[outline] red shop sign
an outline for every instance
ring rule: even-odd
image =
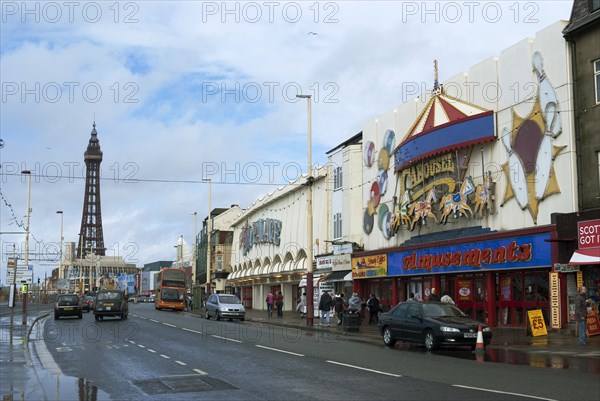
[[[588,221],[582,221],[578,222],[578,249],[587,248],[591,248],[600,247],[600,220],[590,220]]]

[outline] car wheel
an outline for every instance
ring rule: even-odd
[[[388,346],[394,346],[396,342],[396,340],[393,336],[391,331],[389,327],[385,327],[383,331],[383,340],[385,345]]]
[[[205,313],[205,318],[208,320],[210,320],[210,316],[208,310],[206,310]]]
[[[78,316],[79,319],[82,319],[83,314],[81,312]]]
[[[98,321],[100,320],[100,317],[97,315],[95,315],[95,320]]]
[[[54,319],[57,320],[59,319],[59,315],[55,313],[54,315]]]
[[[219,321],[221,320],[221,317],[219,312],[217,310],[215,317],[216,320]]]
[[[122,320],[126,320],[128,316],[127,316],[126,312],[125,314],[122,314],[121,318]]]
[[[245,321],[245,318],[241,318],[240,320],[241,322]]]
[[[429,351],[435,350],[437,347],[436,339],[434,334],[432,330],[426,330],[424,334],[424,342],[425,348]]]

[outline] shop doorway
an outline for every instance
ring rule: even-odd
[[[488,297],[488,292],[484,274],[472,274],[470,275],[460,275],[453,277],[447,278],[446,285],[446,289],[455,302],[456,306],[462,310],[466,315],[481,322],[488,323],[488,313],[486,304]]]
[[[525,327],[527,324],[527,311],[538,309],[542,311],[546,326],[549,324],[549,272],[545,270],[543,271],[522,271],[516,272],[498,273],[498,279],[497,320],[499,326],[510,326]]]

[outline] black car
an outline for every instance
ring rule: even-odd
[[[97,321],[102,319],[105,317],[120,317],[122,320],[127,319],[128,313],[128,302],[127,297],[122,290],[112,289],[114,290],[99,290],[96,294],[96,300],[94,308],[95,320]]]
[[[58,319],[62,316],[77,316],[80,320],[82,317],[82,305],[78,295],[74,294],[63,294],[59,295],[54,305],[54,319]]]
[[[83,310],[89,313],[90,312],[94,310],[94,305],[95,301],[94,297],[90,296],[84,296],[82,299],[82,304]]]
[[[458,308],[451,304],[436,302],[404,302],[399,304],[391,310],[380,315],[379,328],[385,345],[392,346],[398,341],[409,342],[424,345],[426,349],[432,350],[442,346],[469,346],[475,349],[477,344],[478,329],[481,325],[484,346],[490,343],[492,336],[491,329],[486,325],[468,317]]]

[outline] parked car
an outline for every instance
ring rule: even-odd
[[[481,324],[484,347],[490,343],[492,338],[492,331],[488,326],[468,317],[458,308],[451,304],[435,302],[402,302],[388,312],[380,314],[379,329],[385,345],[392,346],[399,340],[424,345],[427,350],[432,350],[442,346],[469,346],[475,350],[477,342],[478,328]]]
[[[58,296],[56,301],[54,305],[54,319],[58,319],[62,316],[77,316],[80,320],[82,317],[82,304],[77,294],[63,294]]]
[[[91,296],[84,296],[82,299],[82,309],[88,313],[94,310],[95,299]]]
[[[238,319],[241,321],[245,321],[245,309],[241,301],[237,296],[229,294],[211,294],[205,304],[205,316],[207,320],[214,316],[216,320],[220,320],[222,318],[231,320]]]
[[[146,303],[150,302],[150,298],[148,296],[144,295],[138,297],[138,302],[142,303]]]
[[[123,320],[128,318],[128,306],[127,297],[123,291],[114,289],[112,290],[101,290],[97,291],[94,312],[96,321],[101,320],[105,317],[119,317]]]

